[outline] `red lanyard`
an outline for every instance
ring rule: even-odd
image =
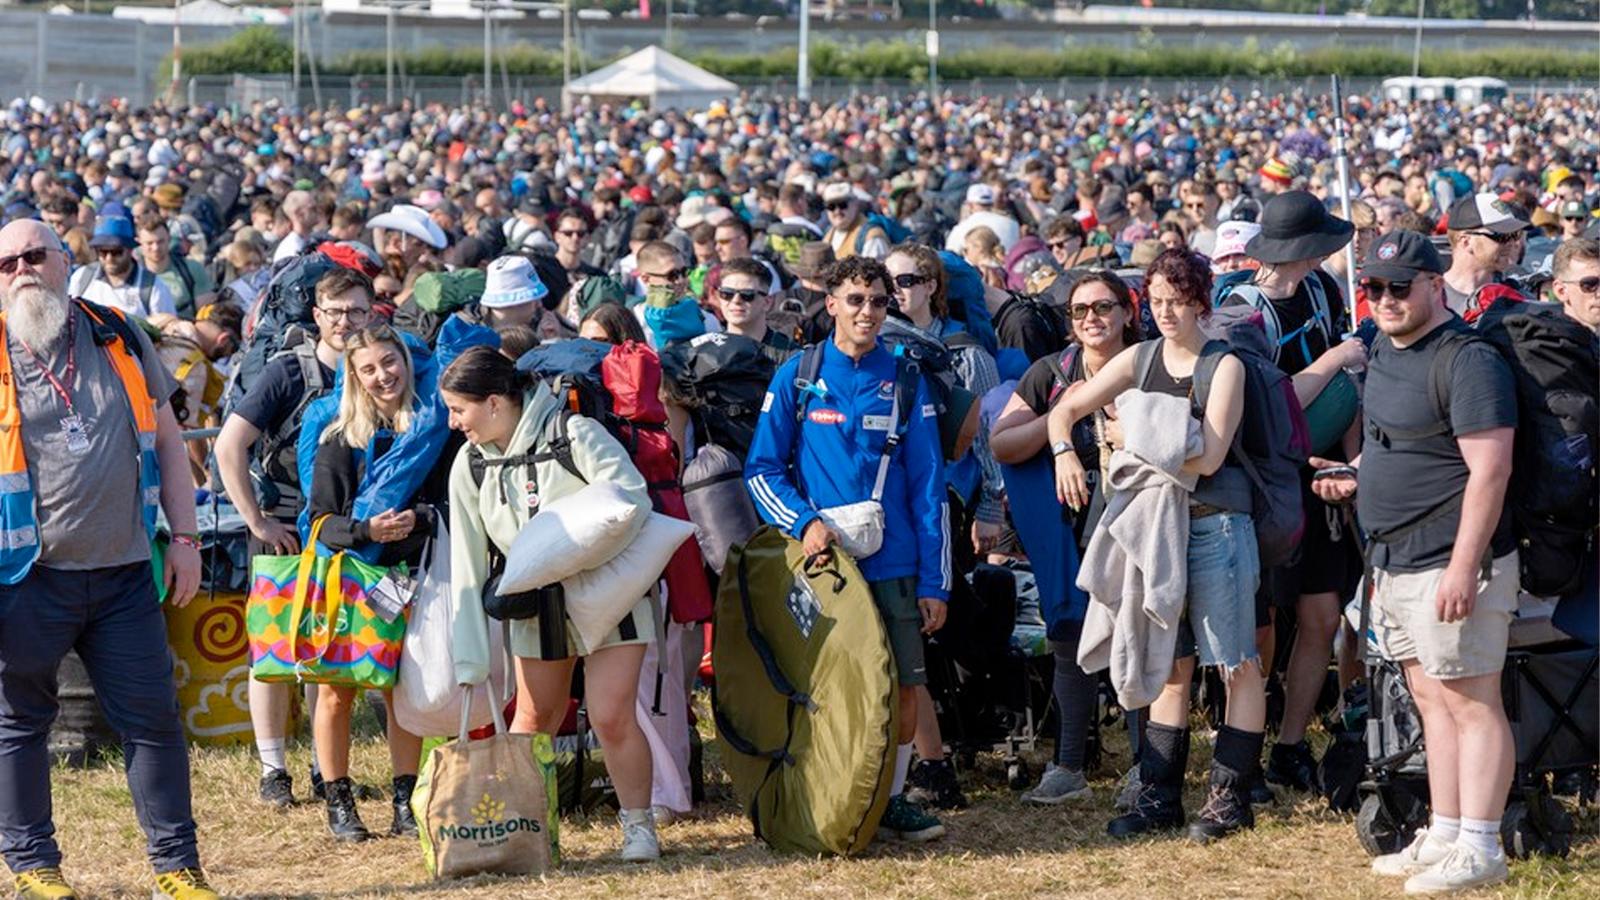
[[[28,354],[39,368],[47,381],[64,403],[69,415],[76,415],[70,391],[29,345],[19,337],[17,342]],[[70,385],[75,373],[75,346],[76,310],[69,310],[67,337],[67,360],[65,372],[65,382]]]

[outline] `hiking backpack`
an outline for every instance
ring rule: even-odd
[[[1304,281],[1311,299],[1313,315],[1297,329],[1285,333],[1278,313],[1271,300],[1260,287],[1246,279],[1242,281],[1219,285],[1215,306],[1219,307],[1234,298],[1260,314],[1267,344],[1270,350],[1265,357],[1275,365],[1279,362],[1282,347],[1299,341],[1309,362],[1312,358],[1306,343],[1306,334],[1313,328],[1321,331],[1327,348],[1335,346],[1340,332],[1338,323],[1334,322],[1325,284],[1317,272],[1311,272]]]
[[[660,397],[661,367],[655,352],[644,344],[630,341],[615,345],[579,338],[533,348],[518,361],[517,368],[531,374],[560,399],[565,412],[598,420],[621,443],[645,480],[656,512],[689,522],[679,478],[679,453],[667,429],[667,414]],[[668,610],[675,622],[692,623],[710,619],[712,598],[698,544],[685,541],[671,558],[663,575],[668,585]],[[572,458],[569,441],[554,440],[550,449],[564,469],[582,478]]]
[[[881,331],[881,337],[899,359],[910,365],[912,372],[925,380],[936,415],[944,458],[951,462],[963,459],[976,436],[981,412],[979,399],[960,384],[955,371],[955,352],[961,348],[979,346],[978,342],[968,332],[954,332],[937,341],[912,331],[910,326],[899,327],[898,321]],[[815,353],[814,365],[820,370],[821,358],[820,345],[813,345],[804,352]],[[807,372],[808,362],[802,361],[800,372]]]
[[[994,325],[985,297],[985,286],[978,270],[956,253],[945,250],[938,253],[946,274],[946,295],[950,318],[963,324],[968,332],[990,355],[997,355],[999,347]]]
[[[292,326],[298,326],[304,332],[316,333],[312,313],[315,302],[315,287],[318,280],[337,265],[331,258],[313,249],[273,265],[269,279],[246,318],[243,344],[238,353],[233,377],[224,406],[231,410],[247,393],[269,361],[284,349]]]
[[[1300,473],[1310,454],[1309,430],[1290,378],[1271,361],[1275,347],[1269,343],[1261,313],[1245,305],[1216,309],[1211,321],[1224,337],[1206,342],[1194,369],[1192,403],[1203,412],[1221,358],[1233,354],[1243,365],[1245,377],[1243,413],[1227,457],[1246,473],[1252,488],[1252,515],[1262,569],[1294,563],[1306,524]],[[1136,344],[1134,384],[1147,385],[1153,366],[1159,363],[1163,337]]]
[[[742,459],[748,454],[765,395],[776,367],[757,341],[737,335],[717,331],[674,343],[663,349],[660,356],[663,370],[678,392],[691,402],[688,410],[695,429],[696,445],[718,444]]]
[[[1449,382],[1454,359],[1463,347],[1480,340],[1494,347],[1507,362],[1516,384],[1518,418],[1513,447],[1513,469],[1506,496],[1518,545],[1521,587],[1530,594],[1547,597],[1568,594],[1580,587],[1594,545],[1600,506],[1597,502],[1596,446],[1600,444],[1600,413],[1597,409],[1596,390],[1600,375],[1591,332],[1554,304],[1517,302],[1495,304],[1479,318],[1476,334],[1464,332],[1440,345],[1429,371],[1428,395],[1437,419],[1433,427],[1388,437],[1409,440],[1449,434]],[[1423,521],[1460,509],[1459,500],[1443,504]]]
[[[783,260],[786,265],[792,267],[800,262],[802,248],[808,243],[819,240],[815,232],[800,224],[778,221],[766,228],[765,243],[768,250]]]

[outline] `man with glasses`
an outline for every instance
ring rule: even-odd
[[[1459,201],[1449,211],[1448,236],[1451,253],[1450,267],[1443,275],[1445,302],[1449,309],[1470,323],[1493,301],[1502,297],[1525,299],[1512,288],[1502,283],[1500,277],[1505,257],[1505,246],[1514,242],[1529,223],[1520,219],[1508,204],[1491,193],[1471,195]]]
[[[1182,211],[1196,223],[1188,242],[1191,249],[1210,258],[1215,248],[1218,222],[1217,211],[1220,203],[1215,184],[1206,180],[1195,180],[1182,197]]]
[[[1518,559],[1504,500],[1512,468],[1513,432],[1518,417],[1515,380],[1504,358],[1441,303],[1443,263],[1423,235],[1400,230],[1378,240],[1360,271],[1379,331],[1367,372],[1363,452],[1350,463],[1360,474],[1319,478],[1314,486],[1324,501],[1343,502],[1355,495],[1360,524],[1368,534],[1372,581],[1372,628],[1380,654],[1403,667],[1422,721],[1432,819],[1406,849],[1373,860],[1374,873],[1408,878],[1406,893],[1459,891],[1506,880],[1508,871],[1498,835],[1515,763],[1515,747],[1501,700],[1501,675],[1518,594]],[[1335,464],[1314,459],[1318,469]]]
[[[715,318],[702,310],[694,298],[688,295],[688,271],[679,252],[669,243],[653,240],[640,247],[637,253],[637,277],[645,292],[645,302],[634,308],[634,313],[641,323],[652,346],[659,350],[673,342],[690,339],[705,333],[720,330]]]
[[[890,241],[884,229],[870,221],[865,215],[863,202],[856,196],[851,185],[845,182],[836,182],[826,186],[821,194],[829,226],[824,239],[832,246],[838,260],[860,255],[880,261],[886,257],[890,248]]]
[[[177,314],[174,298],[161,279],[141,265],[133,252],[135,245],[135,230],[131,220],[118,216],[101,218],[89,243],[99,261],[81,267],[74,273],[69,285],[71,295],[145,319],[157,313]]]
[[[1590,209],[1582,199],[1572,199],[1561,203],[1559,209],[1561,232],[1561,239],[1565,241],[1581,238],[1587,225],[1593,220]]]
[[[721,278],[717,293],[727,332],[744,336],[760,344],[763,354],[780,365],[801,348],[790,336],[768,327],[767,319],[775,300],[771,290],[774,283],[768,269],[757,259],[746,257],[728,261],[720,269]]]
[[[370,322],[373,299],[373,285],[362,273],[336,267],[317,281],[313,311],[317,335],[286,338],[284,349],[269,361],[246,394],[226,418],[215,444],[217,467],[228,496],[251,532],[249,554],[292,554],[300,549],[295,523],[302,502],[295,454],[301,419],[308,404],[333,388],[335,370],[348,340]],[[285,745],[290,686],[249,681],[249,706],[262,768],[260,798],[279,809],[293,803],[292,780],[286,768]],[[314,791],[318,780],[313,770]]]
[[[949,514],[939,433],[925,383],[905,378],[896,357],[879,339],[892,295],[890,274],[879,261],[851,256],[828,270],[826,307],[835,324],[831,337],[784,364],[773,377],[746,464],[746,485],[763,519],[803,543],[807,555],[856,544],[860,537],[841,532],[832,511],[873,501],[881,506],[881,543],[856,548],[856,561],[868,582],[885,627],[899,676],[899,744],[889,805],[879,825],[879,837],[919,842],[943,836],[943,825],[904,796],[917,719],[916,686],[927,684],[922,638],[943,626],[951,582]]]
[[[1552,285],[1553,291],[1568,317],[1582,324],[1600,336],[1600,240],[1580,237],[1562,243],[1554,253],[1552,271],[1553,278]]]
[[[0,354],[0,462],[0,529],[7,537],[0,549],[0,786],[0,847],[20,898],[69,898],[76,896],[62,876],[51,803],[49,732],[58,712],[57,670],[66,654],[75,650],[93,683],[98,702],[121,739],[128,786],[156,875],[154,898],[216,898],[200,870],[191,804],[189,762],[157,586],[165,587],[167,604],[188,605],[199,585],[201,565],[192,488],[180,430],[169,401],[176,389],[144,331],[115,312],[68,299],[68,261],[57,237],[44,223],[24,220],[0,229],[0,288],[4,309]],[[161,512],[172,530],[171,544],[153,579],[151,546]]]
[[[576,283],[583,278],[605,274],[602,270],[584,261],[580,256],[590,232],[587,220],[579,210],[569,208],[561,213],[556,223],[555,238],[557,246],[556,258],[568,275],[570,283]]]

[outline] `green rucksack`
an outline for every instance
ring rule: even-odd
[[[613,303],[619,305],[627,305],[627,293],[622,284],[609,276],[595,275],[587,278],[576,288],[578,313],[580,318],[604,303]]]
[[[425,273],[416,280],[413,291],[413,299],[416,305],[425,311],[436,314],[448,314],[477,301],[486,289],[486,272],[476,268],[456,269],[458,270]]]
[[[802,853],[847,855],[864,851],[872,841],[889,799],[897,748],[897,682],[893,655],[869,585],[850,558],[837,550],[824,566],[809,563],[799,542],[765,526],[747,542],[730,549],[716,602],[712,705],[726,771],[757,835],[777,849]]]

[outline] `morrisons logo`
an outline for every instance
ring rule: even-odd
[[[479,841],[489,841],[501,839],[517,832],[539,832],[543,830],[536,820],[525,817],[515,817],[481,824],[445,824],[440,826],[438,831],[439,839]]]

